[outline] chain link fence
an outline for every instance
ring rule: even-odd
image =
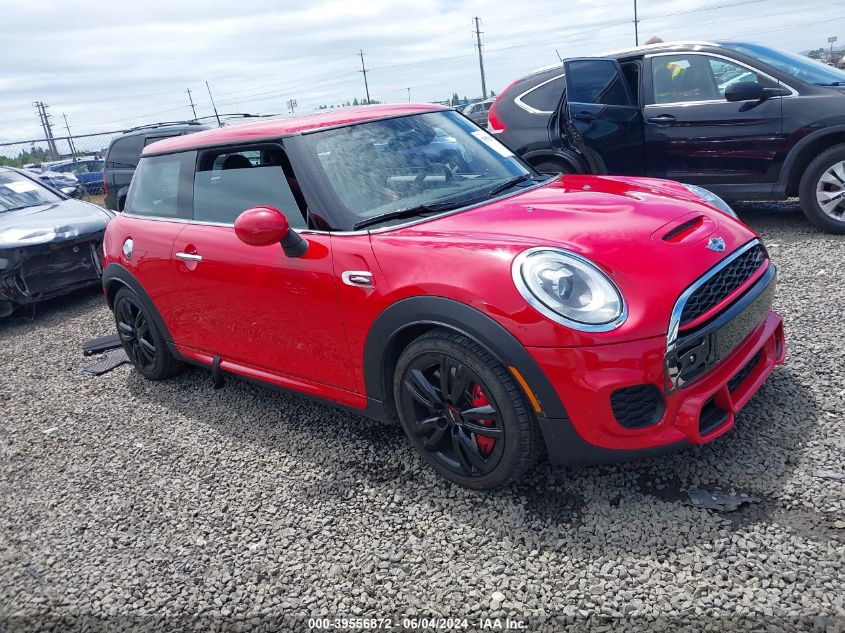
[[[103,170],[106,151],[112,139],[125,132],[121,130],[75,136],[55,137],[51,139],[37,139],[0,143],[0,166],[9,166],[26,169],[34,174],[44,183],[60,190],[69,195],[96,203],[102,204],[103,194]]]

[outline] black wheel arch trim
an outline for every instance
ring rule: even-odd
[[[775,186],[776,190],[780,193],[786,191],[794,177],[802,178],[803,174],[792,174],[796,163],[803,150],[813,143],[827,136],[837,134],[841,134],[845,133],[845,123],[823,127],[805,136],[796,143],[789,151],[784,161],[779,178]]]
[[[106,299],[110,309],[113,308],[112,299],[113,293],[109,292],[110,287],[117,284],[130,289],[137,295],[142,305],[161,333],[168,347],[173,349],[173,339],[159,312],[158,308],[140,283],[128,269],[121,265],[113,262],[107,265],[103,272],[102,279],[102,286],[106,294]]]
[[[570,165],[575,171],[575,173],[587,173],[585,169],[584,160],[576,153],[558,149],[537,149],[526,152],[520,156],[523,160],[533,165],[534,161],[544,160],[562,161]]]
[[[566,417],[566,412],[554,388],[540,368],[517,339],[501,325],[475,308],[454,300],[435,296],[422,296],[403,299],[386,308],[377,318],[371,327],[365,342],[363,364],[365,388],[368,397],[384,402],[392,400],[392,395],[385,392],[388,384],[392,385],[392,377],[385,376],[384,364],[397,339],[403,331],[416,326],[428,326],[441,327],[461,333],[484,347],[503,365],[516,367],[539,401],[544,417]]]

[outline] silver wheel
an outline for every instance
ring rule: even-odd
[[[821,209],[825,214],[838,221],[845,221],[845,161],[836,162],[822,174],[816,185],[816,199]]]

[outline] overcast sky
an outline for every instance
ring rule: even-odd
[[[481,93],[472,17],[481,17],[488,88],[497,92],[523,73],[557,62],[557,55],[577,56],[634,45],[633,0],[314,0],[294,3],[283,0],[169,0],[75,3],[41,0],[34,2],[0,0],[0,141],[42,137],[33,101],[46,102],[56,127],[65,112],[74,134],[119,129],[153,121],[186,119],[192,116],[185,89],[191,88],[199,117],[212,113],[204,82],[208,81],[221,112],[282,113],[289,98],[298,99],[298,113],[365,95],[357,50],[364,49],[371,97],[383,101],[407,101],[409,86],[413,101],[443,100],[455,92],[473,98]],[[639,0],[640,42],[656,34],[664,39],[743,39],[797,51],[824,46],[830,34],[845,40],[845,6],[829,0]]]

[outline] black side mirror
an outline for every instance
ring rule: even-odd
[[[772,95],[762,86],[756,82],[737,82],[728,85],[725,91],[725,97],[727,101],[732,102],[755,101],[762,101]]]
[[[120,213],[124,210],[127,198],[128,191],[128,187],[123,187],[118,190],[116,198],[117,198],[117,209]]]

